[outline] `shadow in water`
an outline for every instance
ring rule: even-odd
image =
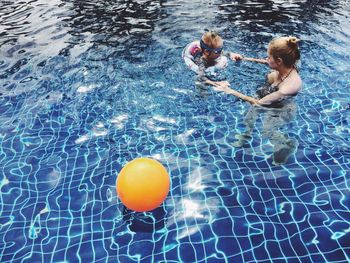
[[[291,130],[293,130],[293,122],[297,113],[298,107],[294,100],[284,102],[283,107],[277,108],[269,108],[257,106],[250,106],[244,120],[245,130],[242,134],[238,134],[234,137],[238,140],[232,144],[236,148],[251,146],[251,142],[253,138],[253,131],[255,128],[255,122],[261,117],[263,126],[261,133],[263,139],[269,140],[273,147],[273,152],[272,157],[274,165],[281,165],[286,163],[290,157],[294,154],[298,147],[299,143],[295,138],[289,136]]]
[[[123,209],[123,220],[129,225],[129,229],[134,232],[152,233],[165,227],[166,217],[166,209],[162,206],[151,211],[147,212],[137,212],[130,210],[124,206]]]

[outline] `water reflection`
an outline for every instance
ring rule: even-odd
[[[179,43],[187,43],[188,40],[178,41],[191,35],[195,37],[203,31],[206,27],[222,29],[225,38],[238,37],[245,43],[259,42],[264,43],[269,41],[272,34],[293,34],[298,31],[307,33],[308,27],[304,25],[310,22],[322,21],[334,15],[334,11],[340,7],[339,1],[318,1],[313,4],[308,1],[242,1],[214,1],[211,5],[205,6],[196,2],[191,3],[181,2],[173,5],[170,1],[111,1],[62,1],[56,0],[48,2],[41,0],[9,3],[0,10],[0,46],[7,45],[20,45],[15,48],[16,53],[23,52],[29,49],[37,55],[53,56],[58,54],[76,57],[91,48],[96,44],[100,44],[115,48],[111,54],[118,55],[125,58],[132,57],[149,48],[155,42],[154,35],[157,35],[158,40],[165,44],[170,38]],[[262,39],[251,39],[251,32],[261,35]],[[198,9],[200,5],[207,11],[205,17]],[[246,31],[250,32],[247,37]],[[32,44],[28,48],[28,43]],[[192,22],[187,19],[191,18]]]
[[[271,40],[271,35],[279,34],[280,35],[295,35],[308,34],[313,33],[314,27],[308,25],[316,23],[323,23],[335,15],[334,11],[341,7],[340,1],[306,1],[302,0],[296,1],[250,0],[252,1],[224,1],[218,6],[219,14],[218,18],[219,23],[226,23],[230,20],[231,26],[224,29],[225,37],[229,39],[238,37],[240,42],[245,44],[249,43],[253,45],[253,49],[256,45],[261,46]]]
[[[295,138],[291,138],[286,130],[295,130],[290,128],[296,116],[298,108],[296,102],[293,100],[285,101],[282,108],[270,108],[255,106],[251,106],[248,110],[244,120],[244,122],[246,129],[243,134],[236,135],[237,141],[232,145],[236,147],[242,147],[253,138],[253,132],[257,120],[261,116],[263,125],[261,133],[263,139],[268,139],[273,147],[273,152],[272,157],[274,165],[278,165],[285,164],[289,158],[296,150],[298,146],[298,142]]]
[[[65,20],[72,30],[72,34],[77,37],[77,41],[86,34],[92,34],[93,36],[92,42],[97,42],[101,44],[107,44],[110,46],[120,46],[120,44],[126,45],[125,41],[131,37],[129,36],[137,36],[139,40],[150,38],[149,34],[154,30],[155,24],[162,16],[161,5],[163,1],[110,1],[72,1],[72,8],[75,12],[71,16]],[[123,47],[119,47],[126,51]],[[142,48],[142,46],[137,48]]]
[[[7,3],[0,11],[0,46],[7,45],[13,48],[3,49],[7,57],[29,51],[36,56],[46,57],[59,55],[68,56],[75,58],[92,48],[98,48],[93,44],[104,45],[109,47],[115,47],[114,52],[125,58],[131,57],[152,45],[152,33],[157,22],[165,16],[162,7],[162,1],[63,1],[56,0],[48,2],[41,0],[16,3]]]
[[[234,25],[241,29],[248,29],[254,32],[260,32],[264,29],[269,31],[273,29],[276,31],[285,30],[295,26],[299,28],[306,27],[303,23],[309,21],[314,22],[322,19],[326,16],[334,16],[334,10],[340,7],[339,1],[292,1],[254,0],[249,1],[239,1],[232,3],[232,1],[223,1],[223,4],[218,5],[219,10],[221,10],[219,20],[228,20],[236,24]]]
[[[334,220],[345,220],[334,215],[348,206],[344,184],[348,157],[346,146],[348,135],[344,116],[340,117],[342,104],[347,105],[348,67],[346,52],[349,40],[348,33],[333,27],[344,17],[331,21],[345,1],[211,1],[121,1],[23,0],[2,2],[0,10],[0,118],[1,164],[6,175],[0,183],[4,207],[16,207],[7,211],[7,217],[2,226],[4,233],[2,261],[23,261],[26,254],[31,262],[64,261],[67,256],[81,256],[82,262],[92,262],[119,256],[115,260],[148,259],[147,253],[154,253],[156,262],[175,261],[192,249],[198,257],[182,261],[191,262],[209,261],[220,254],[235,262],[234,254],[259,255],[260,244],[254,238],[263,231],[267,240],[292,242],[287,248],[310,238],[310,230],[324,231],[324,245],[319,251],[330,257],[347,246],[330,242],[334,239],[345,240],[342,234],[347,227],[332,225],[332,237],[319,219],[319,224],[295,218],[282,218],[291,214],[282,203],[284,213],[280,218],[274,211],[283,196],[292,203],[289,207],[305,206],[305,211],[318,210],[317,216],[326,218],[330,212]],[[181,50],[190,41],[197,38],[208,27],[221,30],[229,46],[237,41],[242,48],[253,49],[257,44],[266,45],[275,34],[302,34],[312,40],[312,47],[305,49],[309,68],[303,69],[307,95],[297,97],[301,110],[296,131],[303,140],[303,151],[298,151],[298,163],[289,165],[288,170],[271,167],[232,147],[227,138],[238,129],[244,106],[214,95],[205,100],[195,98],[191,75],[181,61]],[[105,197],[101,193],[101,186],[114,187],[117,167],[140,155],[157,156],[168,163],[172,177],[171,196],[165,205],[169,214],[162,209],[137,217],[126,210],[113,221],[116,208],[111,200],[117,198],[112,190]],[[244,83],[258,83],[251,80],[263,69],[236,63],[234,70],[235,83],[247,93],[249,87]],[[19,231],[31,225],[32,208],[42,203],[41,231],[35,244]],[[332,198],[333,211],[325,207],[324,200],[312,199],[320,184],[326,190],[333,186],[345,193]],[[45,194],[37,176],[47,174],[51,193]],[[292,138],[279,136],[276,126],[270,125],[273,136],[270,140],[281,138],[280,146]],[[46,214],[46,206],[55,208],[58,217]],[[197,251],[202,243],[211,251],[206,254]],[[268,261],[287,257],[283,255],[263,258]],[[14,192],[23,198],[19,199],[5,194]],[[280,233],[280,225],[292,226]],[[55,169],[47,171],[48,159]],[[298,255],[306,259],[309,250]],[[269,176],[255,176],[268,171]],[[90,193],[86,201],[80,197]],[[252,229],[261,222],[261,228]],[[325,38],[326,29],[331,33]]]

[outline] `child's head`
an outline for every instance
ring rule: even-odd
[[[275,39],[271,41],[268,48],[268,52],[269,56],[272,56],[275,61],[281,60],[284,65],[288,68],[293,66],[300,58],[300,52],[298,47],[298,43],[300,40],[295,37],[281,37]]]
[[[221,54],[223,47],[223,39],[214,31],[211,31],[204,33],[202,37],[200,42],[203,55],[207,60],[213,60],[219,57]]]

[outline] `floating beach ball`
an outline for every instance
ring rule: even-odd
[[[169,191],[170,183],[170,178],[164,166],[158,161],[148,158],[138,158],[131,161],[124,166],[117,177],[116,186],[117,194],[123,204],[128,208],[135,211],[140,212],[150,211],[159,207],[166,197]]]

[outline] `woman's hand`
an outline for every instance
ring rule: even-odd
[[[243,59],[243,56],[237,53],[230,52],[230,59],[234,61],[239,61]]]
[[[243,94],[235,90],[230,88],[230,83],[227,81],[223,81],[215,82],[210,80],[206,80],[206,83],[213,86],[213,90],[218,91],[222,91],[228,94],[234,95],[235,96],[254,105],[259,105],[261,104],[260,101],[254,98]]]
[[[213,88],[213,90],[218,91],[222,91],[226,93],[229,93],[232,89],[230,87],[230,83],[227,81],[218,81],[220,82],[216,82],[216,84]]]
[[[215,86],[219,87],[228,88],[230,87],[230,83],[227,81],[217,81]]]
[[[212,81],[208,79],[206,79],[205,83],[211,85],[215,87],[219,87],[228,88],[230,85],[231,84],[227,81]]]
[[[259,106],[260,104],[258,99],[253,98],[250,100],[247,101],[252,104],[254,106]]]

